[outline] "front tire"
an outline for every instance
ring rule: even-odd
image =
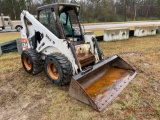
[[[52,54],[46,57],[44,63],[44,67],[46,75],[52,83],[56,84],[57,85],[65,85],[69,83],[71,79],[72,75],[72,66],[70,62],[67,58],[68,57],[66,57],[60,53],[55,53],[53,54]]]
[[[37,51],[33,49],[27,49],[29,50],[24,50],[21,55],[21,58],[22,64],[26,72],[30,74],[35,75],[41,72],[42,70],[42,61],[41,57]]]

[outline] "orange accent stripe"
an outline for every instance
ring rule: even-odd
[[[22,42],[26,42],[24,43],[28,42],[28,39],[27,38],[22,38]]]

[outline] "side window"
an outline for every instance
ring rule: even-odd
[[[4,18],[4,22],[5,26],[9,26],[10,25],[9,22],[9,18]]]
[[[39,21],[45,26],[47,23],[46,14],[45,10],[42,10],[39,15]]]
[[[64,12],[63,11],[60,15],[60,19],[63,26],[65,35],[68,36],[72,36],[72,28],[69,16]]]
[[[4,18],[4,21],[9,21],[9,19],[8,18]]]
[[[51,10],[52,9],[47,9],[42,11],[41,11],[39,15],[39,21],[47,28],[56,36],[58,37],[59,36],[57,31],[56,22],[56,17],[55,13],[53,9]]]

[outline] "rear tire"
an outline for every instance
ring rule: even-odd
[[[17,25],[15,29],[18,31],[16,32],[20,32],[21,31],[23,27],[19,25],[18,26]]]
[[[55,53],[53,54],[52,54],[48,56],[45,58],[44,67],[46,75],[52,83],[56,84],[57,85],[65,85],[69,83],[71,79],[72,75],[72,66],[70,62],[67,58],[68,57],[66,57],[60,53]]]
[[[37,51],[33,49],[30,49],[23,51],[21,55],[21,58],[22,64],[26,72],[30,74],[35,75],[41,72],[42,70],[42,61],[41,57]]]

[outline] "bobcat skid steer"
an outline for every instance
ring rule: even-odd
[[[85,35],[82,30],[81,25],[79,21],[79,16],[80,6],[72,4],[50,4],[37,8],[38,14],[37,20],[28,12],[24,10],[21,14],[21,19],[23,27],[21,31],[22,43],[23,51],[21,55],[22,64],[26,72],[34,75],[40,73],[44,69],[46,75],[51,82],[58,85],[65,85],[70,83],[69,91],[69,95],[74,98],[92,106],[95,110],[100,111],[106,107],[127,85],[131,80],[135,77],[136,73],[134,69],[117,55],[115,55],[106,59],[103,57],[103,53],[100,48],[94,35]]]

